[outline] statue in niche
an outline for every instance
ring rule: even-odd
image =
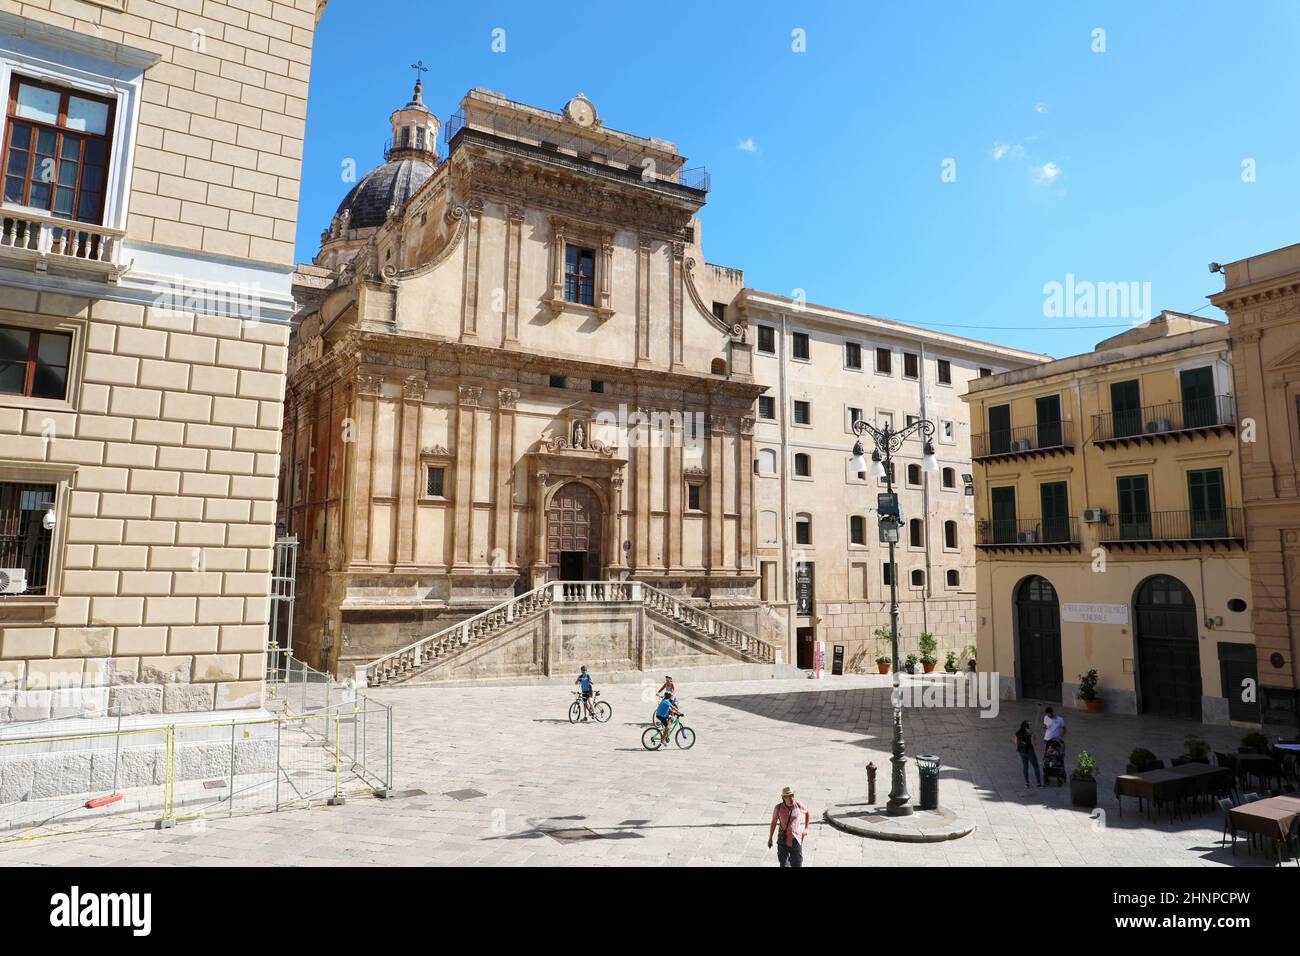
[[[584,424],[580,421],[574,424],[572,446],[579,449],[586,447],[585,438],[586,438]]]

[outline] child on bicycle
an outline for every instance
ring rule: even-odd
[[[579,674],[574,683],[580,686],[582,697],[582,702],[584,714],[581,720],[586,721],[589,715],[594,713],[592,705],[593,692],[593,682],[586,665],[582,665]]]
[[[662,739],[667,741],[669,730],[673,718],[684,715],[677,707],[672,692],[666,692],[659,702],[654,715],[661,727],[660,734]]]

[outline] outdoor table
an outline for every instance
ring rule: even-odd
[[[1233,808],[1229,811],[1229,819],[1235,835],[1237,831],[1260,835],[1274,841],[1285,842],[1293,822],[1300,813],[1300,797],[1288,796],[1279,796],[1256,801]]]
[[[1206,792],[1214,781],[1224,774],[1224,768],[1198,763],[1189,763],[1173,767],[1116,776],[1114,793],[1122,815],[1122,796],[1129,796],[1148,801],[1153,809],[1157,803],[1166,802],[1190,794],[1198,794]]]

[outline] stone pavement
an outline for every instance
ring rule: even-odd
[[[942,803],[979,824],[975,834],[950,842],[914,846],[863,839],[834,830],[820,819],[827,804],[865,793],[865,763],[879,765],[880,800],[888,788],[889,690],[878,677],[851,677],[680,685],[679,697],[699,740],[692,750],[644,751],[639,739],[653,706],[655,684],[603,686],[615,713],[609,724],[569,724],[565,713],[572,698],[562,686],[388,689],[371,693],[396,707],[396,789],[426,791],[389,800],[350,799],[346,805],[219,819],[166,831],[142,829],[56,837],[0,846],[0,865],[582,865],[775,865],[775,853],[766,848],[767,823],[782,786],[791,785],[814,816],[804,855],[807,865],[1134,866],[1268,865],[1267,857],[1217,847],[1222,827],[1218,813],[1152,825],[1129,800],[1121,818],[1111,796],[1113,778],[1134,746],[1143,745],[1165,759],[1181,753],[1184,735],[1196,731],[1218,749],[1235,748],[1243,732],[1153,718],[1069,712],[1068,761],[1086,748],[1100,763],[1101,820],[1069,805],[1068,787],[1025,790],[1011,736],[1021,718],[1038,725],[1036,705],[1003,701],[997,718],[983,720],[975,710],[908,710],[904,719],[908,752],[943,755]],[[917,796],[915,767],[909,763],[910,794]]]

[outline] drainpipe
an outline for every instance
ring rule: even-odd
[[[792,656],[797,665],[798,646],[795,637],[795,609],[792,600],[791,534],[793,527],[792,517],[789,511],[789,492],[788,419],[790,408],[787,399],[787,351],[788,315],[782,311],[780,343],[778,349],[779,371],[780,441],[780,462],[779,466],[782,525],[781,539],[782,597],[787,609],[787,660]]]
[[[922,468],[922,491],[923,499],[925,563],[925,587],[922,598],[923,630],[928,630],[928,618],[927,597],[933,597],[932,557],[931,549],[932,523],[930,509],[930,475]],[[927,420],[926,386],[926,349],[924,341],[921,341],[918,374],[918,387],[920,398],[920,419]],[[937,432],[934,441],[937,446]]]

